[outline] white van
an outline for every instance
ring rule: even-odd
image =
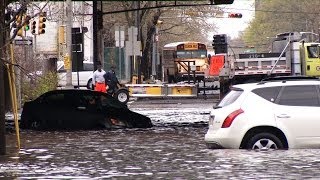
[[[83,71],[75,72],[73,70],[72,75],[72,85],[75,87],[86,87],[87,89],[91,89],[92,85],[92,80],[94,69],[94,67],[93,62],[85,61],[83,63]],[[62,61],[57,61],[57,71],[59,80],[58,81],[58,86],[61,87],[65,87],[66,85],[66,71],[64,68],[64,62]],[[79,78],[79,85],[78,82],[78,76]]]

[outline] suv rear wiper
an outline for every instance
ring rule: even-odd
[[[213,109],[217,109],[222,108],[222,106],[213,106]]]

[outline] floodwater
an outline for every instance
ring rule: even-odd
[[[21,147],[20,151],[15,147],[16,141],[15,134],[9,133],[7,139],[7,155],[0,157],[0,178],[15,179],[178,179],[302,179],[320,179],[320,151],[308,149],[260,152],[244,150],[210,150],[205,147],[204,136],[207,130],[208,114],[213,104],[207,103],[173,104],[167,104],[129,105],[129,109],[150,116],[155,127],[148,129],[129,129],[89,131],[44,132],[32,131],[21,131]]]

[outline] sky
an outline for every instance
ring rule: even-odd
[[[243,31],[248,25],[248,21],[249,23],[254,17],[254,0],[235,0],[233,4],[229,5],[221,5],[221,7],[223,7],[225,12],[236,13],[240,13],[242,14],[242,18],[227,18],[228,13],[223,14],[225,18],[213,18],[208,21],[216,24],[218,28],[217,33],[218,34],[226,34],[232,38],[236,38],[239,34],[239,32]],[[216,33],[212,32],[210,35],[209,39],[212,39],[212,36]]]

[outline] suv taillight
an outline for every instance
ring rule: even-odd
[[[221,128],[226,128],[230,127],[234,119],[240,114],[244,112],[242,109],[237,109],[239,110],[234,111],[230,114],[227,116],[222,125]]]

